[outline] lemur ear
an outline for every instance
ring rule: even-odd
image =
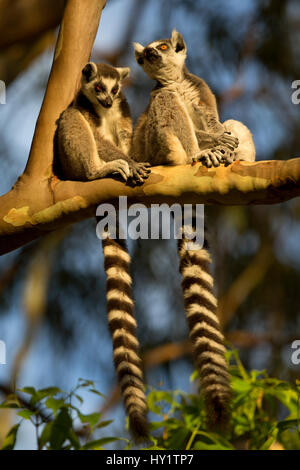
[[[90,62],[86,64],[82,71],[82,74],[85,78],[87,82],[91,81],[97,74],[98,70],[96,64],[92,62]]]
[[[175,29],[173,29],[171,37],[171,43],[176,52],[186,52],[186,45],[181,34]]]
[[[130,73],[130,68],[128,67],[118,67],[120,68],[116,68],[116,69],[118,72],[120,76],[121,81],[122,81],[128,77],[129,77]]]
[[[143,46],[139,43],[134,42],[133,44],[135,52],[135,56],[136,60],[139,64],[140,65],[142,65],[144,61],[143,59],[144,51],[144,46]]]

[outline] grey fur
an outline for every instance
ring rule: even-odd
[[[132,122],[129,108],[126,99],[121,90],[121,81],[129,75],[130,68],[115,68],[105,64],[97,64],[90,62],[83,68],[81,88],[70,107],[63,112],[58,121],[57,136],[59,159],[64,176],[73,180],[92,180],[104,177],[113,173],[119,173],[124,180],[132,179],[133,183],[142,183],[148,176],[149,172],[147,165],[137,163],[128,156],[132,135]],[[99,87],[99,92],[95,87]]]
[[[255,149],[251,133],[242,123],[232,120],[220,123],[215,97],[204,80],[188,72],[185,65],[186,53],[186,45],[182,36],[174,29],[171,38],[155,41],[145,47],[135,43],[135,58],[150,78],[157,80],[157,84],[151,94],[150,103],[147,109],[140,118],[134,133],[131,154],[138,161],[148,161],[153,165],[165,165],[188,164],[200,159],[207,167],[218,166],[222,163],[228,164],[237,158],[251,161],[255,160]],[[225,358],[224,338],[221,332],[217,311],[217,302],[213,290],[213,279],[210,273],[211,258],[206,244],[201,249],[193,242],[188,243],[185,234],[193,232],[193,225],[197,225],[194,219],[193,223],[182,226],[183,239],[178,241],[178,251],[180,262],[185,309],[194,350],[195,360],[201,379],[201,383],[207,407],[208,424],[213,427],[225,428],[228,421],[228,403],[231,395],[230,378]]]
[[[81,89],[70,107],[63,112],[58,122],[56,138],[58,146],[60,164],[65,177],[74,180],[93,180],[118,172],[126,182],[130,178],[134,184],[143,183],[150,171],[147,164],[135,162],[128,155],[131,144],[132,130],[132,123],[127,102],[121,91],[121,81],[129,75],[129,68],[116,68],[103,64],[97,64],[90,62],[83,68]],[[129,418],[131,431],[135,437],[147,437],[147,408],[143,385],[143,376],[136,335],[136,323],[134,317],[134,303],[132,297],[132,280],[130,274],[130,257],[124,240],[110,238],[109,234],[104,231],[102,242],[107,283],[106,284],[108,319],[113,341],[115,365],[125,405]]]
[[[155,41],[145,47],[135,42],[135,56],[137,61],[151,79],[157,80],[157,85],[151,93],[150,104],[145,112],[140,118],[134,133],[132,152],[134,158],[140,161],[150,161],[152,165],[167,164],[184,164],[201,159],[206,166],[218,166],[222,163],[228,164],[237,159],[255,161],[255,149],[251,133],[242,123],[232,120],[220,123],[215,97],[204,80],[190,73],[185,66],[187,48],[182,36],[174,29],[171,38]],[[166,46],[165,50],[160,49],[162,45]]]

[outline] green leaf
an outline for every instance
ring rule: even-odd
[[[19,392],[21,392],[32,395],[35,395],[36,391],[37,390],[33,387],[25,387],[21,389],[18,389]]]
[[[48,408],[52,410],[54,414],[55,417],[58,411],[58,410],[65,406],[65,402],[64,399],[56,399],[52,397],[51,397],[46,400],[45,404]]]
[[[106,438],[99,439],[97,440],[91,441],[84,445],[81,449],[84,450],[99,450],[103,449],[103,446],[112,442],[115,442],[121,440],[121,439],[113,437],[108,437]]]
[[[23,418],[27,420],[29,420],[32,415],[35,415],[35,412],[27,409],[24,409],[20,411],[16,414]]]
[[[280,432],[282,432],[288,429],[296,428],[300,430],[300,419],[290,419],[282,421],[276,424]]]
[[[152,390],[148,395],[147,400],[148,406],[150,410],[156,414],[161,414],[162,412],[163,407],[164,409],[166,403],[172,405],[174,402],[174,397],[172,393],[164,391],[160,391]],[[161,402],[161,405],[158,404],[158,402]]]
[[[93,393],[99,396],[104,399],[106,398],[106,396],[98,391],[94,388],[90,388],[92,389],[89,389],[89,392]]]
[[[90,387],[95,388],[95,385],[93,381],[84,379],[83,378],[79,378],[78,383],[79,381],[80,387],[85,387],[92,386]]]
[[[233,356],[236,362],[240,375],[243,379],[245,382],[249,381],[249,376],[242,364],[242,363],[239,357],[238,352],[237,350],[233,350]]]
[[[100,419],[102,414],[100,412],[96,412],[89,414],[85,415],[79,412],[78,414],[80,419],[82,423],[88,423],[92,427],[96,426]]]
[[[63,445],[68,438],[70,429],[72,429],[72,420],[66,407],[63,407],[60,411],[57,416],[53,422],[50,439],[50,445],[53,450],[57,450],[61,449]]]
[[[40,437],[39,440],[39,444],[40,448],[42,448],[49,442],[50,442],[51,433],[52,433],[53,422],[48,422],[44,427]]]
[[[5,438],[1,448],[3,450],[13,450],[16,442],[17,434],[17,433],[19,429],[20,423],[12,427]]]
[[[7,400],[5,402],[1,403],[0,408],[4,408],[4,409],[8,408],[17,409],[21,407],[20,403]]]
[[[107,426],[113,422],[113,420],[105,420],[107,421],[103,421],[99,423],[98,423],[96,427],[97,429],[102,428]]]
[[[30,402],[32,406],[33,405],[34,405],[40,401],[47,397],[51,397],[59,393],[62,393],[60,389],[56,387],[51,387],[43,389],[37,391],[34,395],[33,394]]]
[[[171,433],[168,439],[168,449],[175,450],[179,450],[183,449],[188,436],[190,432],[187,428],[181,427],[180,427]],[[166,429],[168,429],[167,426]]]
[[[197,370],[195,370],[191,375],[189,380],[190,380],[191,383],[195,381],[195,380],[199,378],[199,374]]]
[[[70,429],[68,435],[68,437],[75,450],[81,449],[80,448],[80,443],[73,429]]]
[[[52,396],[56,395],[60,393],[64,393],[60,388],[56,387],[47,387],[49,388],[45,388],[38,391],[39,394],[46,396]]]
[[[194,450],[233,450],[233,448],[224,446],[221,444],[209,444],[199,441],[197,442],[196,442],[192,448]]]
[[[232,388],[235,393],[238,394],[245,394],[250,392],[252,388],[252,384],[249,382],[245,382],[243,379],[239,378],[233,377],[231,383]]]
[[[81,405],[83,403],[83,399],[80,395],[76,394],[74,394],[75,398],[80,402]]]

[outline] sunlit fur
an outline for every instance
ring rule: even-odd
[[[136,160],[148,161],[154,165],[166,165],[189,164],[200,159],[206,167],[217,166],[225,162],[227,164],[238,158],[250,161],[255,160],[255,149],[251,133],[244,124],[234,120],[229,120],[222,124],[219,119],[215,96],[203,79],[190,73],[185,66],[187,51],[186,45],[180,33],[173,29],[171,38],[154,41],[145,47],[138,43],[134,44],[136,60],[150,78],[156,80],[157,84],[151,93],[150,103],[147,109],[139,118],[133,137],[132,154]],[[190,233],[197,224],[195,219],[191,226],[182,226],[183,239],[178,241],[178,246],[185,310],[194,351],[195,361],[201,380],[201,386],[207,406],[208,424],[214,427],[226,426],[228,415],[228,405],[230,397],[230,379],[225,358],[224,340],[217,315],[217,301],[213,289],[213,279],[210,273],[211,258],[207,246],[201,247],[185,238],[185,234]],[[162,50],[160,45],[167,45]]]
[[[61,167],[65,178],[86,181],[117,173],[126,181],[129,177],[136,178],[143,182],[149,174],[145,165],[136,163],[128,155],[131,143],[132,125],[128,104],[121,90],[121,83],[129,74],[129,68],[115,68],[109,65],[90,62],[84,68],[82,72],[81,88],[70,107],[63,112],[58,122],[57,141]],[[106,232],[106,238],[102,242],[107,283],[107,300],[108,320],[114,347],[114,361],[125,406],[129,417],[130,427],[133,435],[139,439],[147,437],[147,409],[143,383],[143,375],[139,353],[139,344],[136,335],[136,322],[134,316],[134,304],[132,296],[132,281],[129,268],[130,258],[124,240],[111,239]],[[137,184],[133,178],[132,184]]]

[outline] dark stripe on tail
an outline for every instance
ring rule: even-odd
[[[107,279],[107,284],[106,288],[107,296],[108,321],[113,340],[114,361],[123,398],[126,410],[129,416],[130,428],[133,434],[136,439],[146,439],[148,435],[146,399],[144,389],[142,366],[139,354],[139,345],[136,334],[136,322],[134,316],[134,308],[132,292],[132,282],[129,269],[130,261],[130,257],[127,250],[125,240],[115,240],[107,238],[102,240],[104,256],[104,262]]]
[[[200,374],[202,388],[207,408],[208,425],[212,427],[221,427],[226,426],[228,419],[228,407],[231,393],[229,372],[225,358],[224,338],[221,332],[217,313],[217,302],[213,292],[213,279],[210,273],[211,258],[207,248],[207,243],[200,249],[194,244],[195,250],[187,250],[186,241],[190,249],[194,246],[189,240],[185,239],[183,231],[183,237],[178,242],[178,251],[180,259],[180,271],[182,275],[182,285],[184,296],[184,304],[190,332],[190,337],[193,344],[195,362]],[[190,233],[191,227],[189,227],[186,233]]]

